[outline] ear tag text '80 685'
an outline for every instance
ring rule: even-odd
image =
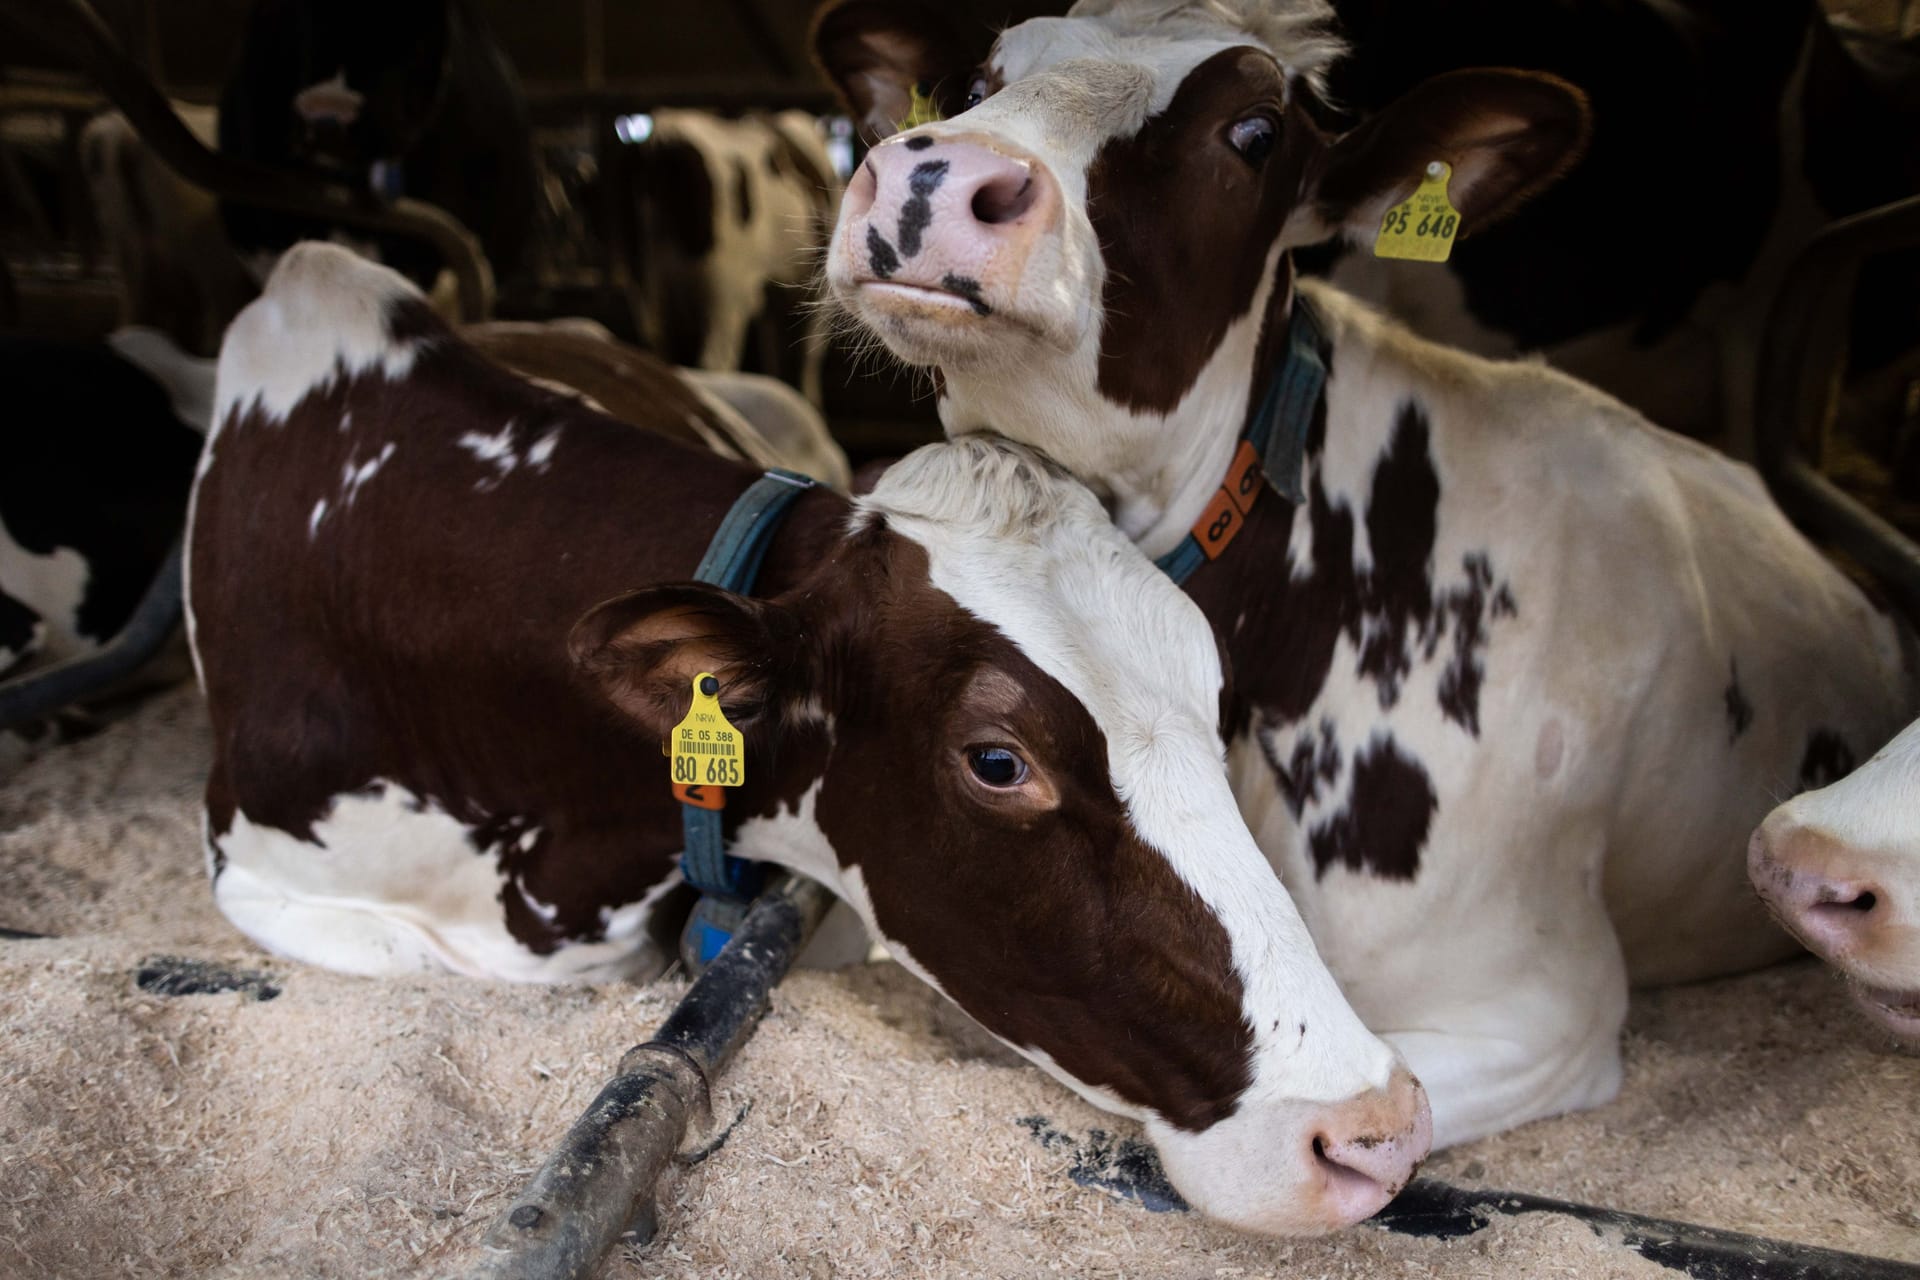
[[[669,742],[672,780],[676,787],[694,786],[737,787],[744,781],[744,745],[741,733],[727,721],[717,699],[720,683],[712,673],[702,672],[694,677],[692,704],[685,718],[673,729]]]
[[[1428,165],[1418,188],[1407,200],[1390,208],[1384,216],[1373,250],[1376,257],[1439,263],[1448,260],[1461,218],[1448,197],[1447,187],[1452,168],[1443,161],[1433,161]]]

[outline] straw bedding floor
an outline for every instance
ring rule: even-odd
[[[0,925],[57,936],[0,942],[0,1274],[11,1276],[374,1276],[459,1274],[486,1226],[631,1043],[646,1037],[682,988],[529,989],[432,978],[374,984],[266,958],[230,931],[210,905],[199,859],[195,802],[207,739],[196,694],[184,689],[162,696],[98,737],[60,749],[0,785]],[[724,1146],[665,1185],[659,1239],[609,1261],[605,1277],[1129,1276],[1168,1277],[1671,1276],[1564,1218],[1516,1220],[1446,1243],[1358,1228],[1322,1242],[1264,1242],[1074,1184],[1074,1166],[1135,1136],[1008,1055],[898,968],[876,966],[794,977],[718,1092],[719,1121],[738,1120]],[[1899,1055],[1851,1017],[1829,975],[1805,962],[1734,981],[1640,997],[1631,1022],[1626,1090],[1615,1104],[1440,1155],[1429,1170],[1461,1184],[1521,1189],[1920,1262],[1920,1059]],[[240,990],[170,994],[230,982],[161,957],[187,958],[250,979]]]

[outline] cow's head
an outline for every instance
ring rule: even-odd
[[[1076,473],[1117,490],[1124,526],[1133,489],[1149,499],[1209,425],[1239,422],[1285,349],[1283,320],[1291,303],[1289,249],[1346,234],[1370,243],[1386,210],[1413,193],[1431,161],[1452,165],[1450,195],[1468,233],[1491,223],[1554,178],[1583,146],[1588,118],[1581,93],[1551,76],[1508,70],[1466,70],[1431,79],[1354,131],[1333,139],[1316,127],[1305,102],[1339,47],[1324,0],[1081,0],[1066,18],[1032,20],[1003,31],[984,56],[910,0],[846,0],[823,9],[815,25],[815,54],[872,136],[881,138],[849,185],[826,267],[833,298],[907,363],[938,367],[948,429],[994,428],[1045,448]],[[895,131],[920,100],[951,112],[945,119]]]
[[[1798,795],[1774,810],[1751,837],[1748,865],[1752,882],[1769,907],[1802,942],[1849,977],[1859,1004],[1870,1016],[1915,1047],[1920,1047],[1920,726],[1911,726],[1859,769],[1836,783]]]
[[[1372,1214],[1404,1183],[1431,1140],[1425,1096],[1393,1052],[1356,1020],[1236,810],[1216,729],[1224,676],[1217,649],[1200,611],[1117,532],[1090,493],[1017,445],[976,437],[922,450],[889,470],[798,589],[765,601],[689,584],[648,589],[598,607],[574,629],[574,654],[620,708],[661,741],[686,710],[694,674],[718,673],[723,705],[749,739],[748,769],[778,769],[793,781],[779,810],[741,823],[734,851],[789,866],[836,888],[899,959],[1005,1041],[1102,1107],[1143,1119],[1175,1184],[1200,1210],[1250,1229],[1292,1234],[1328,1230]]]

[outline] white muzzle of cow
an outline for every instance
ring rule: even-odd
[[[1236,1228],[1271,1235],[1294,1236],[1323,1234],[1363,1220],[1380,1211],[1407,1183],[1432,1146],[1432,1119],[1424,1089],[1405,1067],[1396,1065],[1387,1085],[1331,1105],[1294,1101],[1243,1104],[1233,1115],[1196,1134],[1153,1119],[1147,1126],[1171,1182],[1195,1209]]]

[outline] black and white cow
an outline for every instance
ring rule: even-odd
[[[687,713],[694,677],[709,671],[746,748],[745,776],[723,811],[732,851],[812,876],[839,892],[898,959],[1035,1062],[1101,1105],[1143,1119],[1178,1189],[1205,1213],[1270,1233],[1326,1231],[1377,1211],[1428,1148],[1428,1116],[1420,1086],[1349,1010],[1233,805],[1215,727],[1225,672],[1202,614],[1113,528],[1094,496],[1027,449],[984,438],[921,449],[857,501],[818,487],[795,497],[750,596],[686,580],[756,470],[609,418],[494,367],[444,327],[402,278],[331,245],[308,244],[285,255],[262,295],[231,327],[220,358],[216,420],[193,495],[187,613],[214,734],[205,829],[217,903],[238,928],[277,952],[366,975],[441,969],[497,980],[580,981],[650,975],[665,966],[654,917],[678,884],[683,827],[661,746]]]
[[[616,150],[609,160],[619,189],[631,195],[629,260],[636,310],[646,343],[674,364],[712,371],[750,370],[783,378],[818,406],[825,333],[810,288],[841,190],[815,118],[797,110],[729,119],[701,111],[666,109],[644,116],[646,136]]]
[[[221,152],[270,167],[320,173],[389,198],[411,196],[445,208],[477,235],[497,280],[513,274],[532,226],[538,185],[529,120],[514,72],[472,0],[256,0],[249,16],[238,65],[223,90],[218,119]],[[222,211],[233,246],[264,275],[273,257],[298,240],[353,237],[325,221],[229,204]],[[383,236],[371,246],[375,256],[427,287],[442,265],[432,249],[412,239]]]
[[[1515,66],[1562,75],[1590,96],[1594,122],[1590,146],[1564,178],[1495,227],[1460,241],[1445,268],[1373,257],[1370,242],[1340,252],[1330,276],[1343,290],[1380,305],[1429,338],[1488,356],[1532,352],[1627,401],[1659,425],[1749,449],[1759,348],[1774,291],[1795,255],[1829,221],[1920,192],[1920,57],[1888,40],[1834,23],[1818,0],[1422,0],[1333,0],[1353,52],[1328,69],[1328,93],[1346,125],[1384,109],[1427,78],[1471,66]],[[1878,265],[1860,281],[1852,350],[1863,367],[1882,366],[1920,340],[1920,271],[1911,253]]]
[[[5,385],[9,408],[0,444],[6,462],[0,466],[0,675],[15,674],[94,651],[117,634],[143,596],[183,526],[189,488],[213,401],[213,363],[185,356],[154,330],[125,329],[103,342],[0,337],[0,385]],[[22,753],[18,742],[7,742],[0,754],[9,761]]]
[[[1332,288],[1295,280],[1290,251],[1340,235],[1368,238],[1436,160],[1452,166],[1451,198],[1469,227],[1493,223],[1567,165],[1587,132],[1584,99],[1562,80],[1511,70],[1458,71],[1424,83],[1343,137],[1322,133],[1303,101],[1341,53],[1321,0],[1097,0],[1001,31],[983,62],[906,2],[847,0],[817,20],[816,51],[859,117],[885,135],[922,85],[959,114],[887,136],[851,180],[826,268],[835,299],[906,362],[937,369],[949,433],[994,429],[1044,449],[1102,494],[1120,527],[1151,555],[1193,551],[1188,590],[1213,620],[1233,672],[1224,723],[1239,806],[1362,1018],[1402,1052],[1431,1093],[1438,1142],[1454,1142],[1612,1097],[1620,1082],[1618,1039],[1630,982],[1675,982],[1748,968],[1791,952],[1748,888],[1741,849],[1773,799],[1818,775],[1839,748],[1864,754],[1895,730],[1914,701],[1894,625],[1786,523],[1751,470],[1651,424],[1613,399],[1537,362],[1496,363],[1431,344]],[[1240,461],[1270,391],[1310,390],[1281,413],[1264,469]],[[1325,369],[1318,392],[1282,373]]]

